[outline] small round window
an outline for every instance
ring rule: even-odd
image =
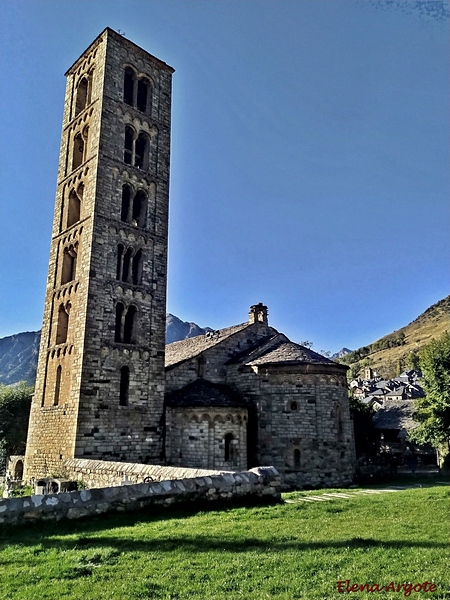
[[[297,411],[298,409],[298,403],[294,401],[290,403],[290,409],[293,411]]]

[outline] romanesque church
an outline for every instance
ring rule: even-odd
[[[247,322],[165,346],[165,333],[172,68],[107,27],[68,70],[47,287],[35,393],[32,404],[25,460],[25,479],[63,471],[65,461],[73,457],[237,471],[260,465],[275,465],[289,486],[346,484],[351,481],[354,465],[353,425],[349,413],[345,367],[295,343],[269,325],[267,307],[260,303],[251,307]]]

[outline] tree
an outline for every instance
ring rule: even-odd
[[[16,454],[24,454],[25,448],[32,394],[34,390],[24,382],[19,383],[7,386],[0,383],[0,472],[4,472],[7,457]]]
[[[417,400],[416,405],[415,419],[420,423],[419,427],[410,432],[410,438],[418,444],[429,444],[440,449],[442,456],[450,463],[450,334],[448,330],[440,339],[432,341],[419,352],[419,363],[424,379],[424,388],[426,396]]]
[[[420,368],[420,363],[419,352],[416,350],[412,350],[406,359],[406,365],[408,369],[417,370],[421,369]]]
[[[372,421],[374,410],[351,395],[349,397],[349,405],[353,420],[354,427],[355,449],[357,458],[362,457],[366,459],[375,457],[377,450],[377,441],[378,437]]]

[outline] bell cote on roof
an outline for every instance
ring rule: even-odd
[[[249,323],[263,323],[268,326],[268,307],[262,304],[263,303],[259,303],[250,307],[249,316]]]

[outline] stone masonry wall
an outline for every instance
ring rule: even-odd
[[[71,480],[82,481],[89,489],[112,486],[121,486],[124,482],[131,483],[143,483],[147,478],[154,481],[172,480],[208,476],[227,473],[232,471],[195,468],[173,467],[168,466],[118,462],[102,461],[83,459],[70,459],[64,462],[65,477]]]
[[[168,464],[190,467],[236,470],[245,470],[247,466],[247,412],[246,408],[228,407],[218,407],[184,408],[179,407],[175,409],[167,408],[167,427],[170,432],[166,442],[166,455]],[[226,441],[229,435],[231,440]]]
[[[209,475],[185,479],[111,487],[50,495],[37,495],[29,497],[0,500],[0,524],[22,524],[44,520],[59,520],[63,518],[74,519],[114,511],[137,510],[157,505],[167,506],[182,502],[231,500],[248,497],[261,498],[274,501],[280,499],[280,481],[277,471],[272,467],[261,467],[247,472]]]
[[[297,365],[293,366],[273,366],[236,372],[229,368],[227,382],[236,384],[255,408],[257,421],[255,442],[257,464],[273,464],[281,474],[284,486],[301,488],[305,486],[326,487],[349,484],[353,478],[355,463],[353,424],[350,415],[345,375],[332,365]]]
[[[60,473],[64,461],[75,456],[142,462],[161,459],[163,435],[164,366],[171,94],[171,77],[173,69],[112,30],[105,29],[68,71],[45,306],[35,392],[31,410],[25,462],[25,478]],[[126,104],[124,97],[124,72],[130,66],[138,78],[147,80],[151,94],[147,110],[141,110],[136,103]],[[140,149],[146,164],[126,164],[124,151],[126,126],[135,133],[134,145],[140,134],[147,136],[148,145]],[[124,279],[118,265],[119,247],[135,256],[139,252],[140,260],[127,268],[134,276]],[[129,185],[133,215],[123,219],[123,185]],[[146,209],[138,223],[134,217],[136,193],[145,198]],[[117,340],[117,304],[123,305],[122,328],[127,326],[128,334]],[[128,370],[125,380],[121,369]]]
[[[140,462],[154,462],[162,459],[166,288],[171,94],[171,77],[173,69],[111,30],[107,30],[101,131],[98,144],[99,162],[96,191],[86,326],[89,333],[85,342],[75,453],[77,457]],[[146,112],[124,101],[124,68],[131,68],[137,78],[148,80],[151,93]],[[126,126],[133,131],[135,145],[140,134],[146,136],[149,144],[144,165],[126,164],[124,154]],[[142,221],[123,217],[123,191],[125,185],[131,192],[130,202],[134,211],[135,194],[145,194],[147,209]],[[133,256],[142,255],[141,272],[127,277],[123,275],[125,258],[120,269],[119,247]],[[128,314],[135,311],[129,339],[117,339],[117,308],[120,304],[125,308],[118,327],[126,328]],[[129,379],[126,402],[120,403],[121,369],[128,369]],[[133,157],[139,152],[134,145]]]

